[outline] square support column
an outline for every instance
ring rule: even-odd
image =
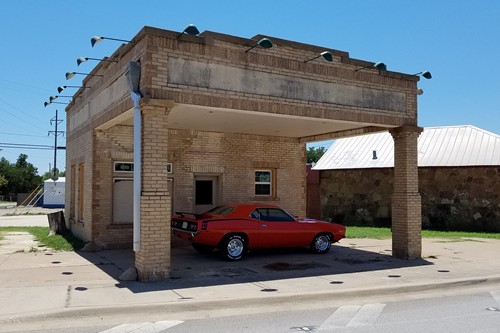
[[[142,114],[142,158],[141,197],[140,234],[140,250],[135,253],[135,264],[139,280],[143,282],[154,282],[163,280],[169,277],[171,264],[170,223],[171,213],[170,194],[168,190],[167,168],[168,144],[167,118],[168,110],[165,101],[146,100],[141,104]]]
[[[418,138],[423,129],[416,126],[405,126],[389,130],[394,140],[394,190],[392,202],[392,252],[394,257],[402,259],[413,259],[420,258],[422,249],[421,234],[421,199],[418,187]]]

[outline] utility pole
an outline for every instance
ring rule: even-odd
[[[59,120],[58,117],[58,110],[56,110],[56,114],[55,117],[50,120],[50,124],[55,126],[55,130],[54,131],[50,131],[49,130],[48,135],[53,134],[55,138],[54,149],[54,162],[53,175],[52,180],[56,181],[58,178],[58,174],[56,166],[57,156],[57,150],[58,148],[57,143],[57,139],[59,135],[64,135],[64,131],[58,131],[58,125],[63,122],[63,120]]]

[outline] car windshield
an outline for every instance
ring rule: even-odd
[[[210,214],[219,215],[225,215],[229,214],[234,211],[235,207],[229,206],[218,206],[211,209],[204,213]]]

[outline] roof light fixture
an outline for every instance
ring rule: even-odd
[[[69,105],[70,103],[59,102],[49,101],[48,102],[44,102],[44,107],[46,107],[51,104],[58,104]]]
[[[383,71],[387,70],[387,66],[382,62],[378,62],[355,70],[355,72],[365,69],[372,68],[374,68],[380,71],[385,70]]]
[[[57,89],[59,94],[60,93],[65,89],[68,88],[91,88],[87,86],[77,86],[65,85],[63,86],[59,86]]]
[[[417,76],[421,76],[427,79],[431,79],[432,77],[431,73],[428,71],[422,71],[424,72],[420,72],[413,75]]]
[[[271,48],[273,47],[273,43],[267,38],[262,38],[262,39],[258,41],[255,45],[252,46],[244,52],[246,53],[248,52],[257,46],[259,46],[265,49]]]
[[[192,36],[196,36],[200,34],[200,32],[196,26],[192,24],[188,24],[184,29],[177,37],[178,38],[184,34],[187,34]]]
[[[312,60],[314,60],[318,58],[323,57],[326,61],[331,62],[333,61],[333,57],[331,53],[328,51],[323,51],[325,52],[321,52],[319,55],[309,59],[305,60],[304,59],[304,63],[306,63]]]
[[[68,80],[72,78],[76,75],[78,74],[79,75],[94,76],[103,77],[103,75],[95,74],[84,73],[76,72],[68,72],[65,74],[66,80]]]
[[[86,57],[79,57],[77,60],[77,66],[81,65],[80,64],[89,60],[101,61],[108,62],[119,62],[116,60],[109,60],[108,57],[106,57],[102,59]]]
[[[125,42],[131,43],[135,43],[134,42],[133,40],[128,40],[112,38],[108,37],[98,36],[95,36],[91,37],[91,43],[92,47],[96,46],[94,45],[101,42],[105,39],[109,40]]]
[[[409,75],[405,75],[400,78],[406,78],[414,76],[421,76],[425,78],[426,79],[431,79],[432,77],[430,71],[423,71],[421,72]]]
[[[49,101],[52,102],[56,99],[60,97],[67,98],[71,98],[74,96],[68,96],[58,95],[54,95],[56,96],[51,96],[49,97]]]

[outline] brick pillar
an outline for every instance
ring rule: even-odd
[[[420,258],[421,254],[421,199],[418,188],[418,138],[423,129],[415,126],[404,126],[390,130],[394,140],[394,191],[392,201],[392,251],[394,257],[402,259],[411,259]]]
[[[141,220],[140,235],[141,239],[140,250],[135,253],[135,264],[138,274],[138,279],[143,282],[155,282],[169,278],[171,261],[170,232],[171,202],[167,184],[167,170],[166,170],[168,151],[167,115],[168,111],[166,103],[162,101],[146,100],[141,104],[142,114],[142,169],[141,204]]]

